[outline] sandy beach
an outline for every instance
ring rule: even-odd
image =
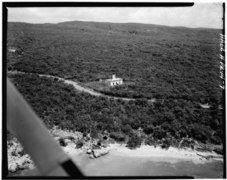
[[[108,149],[109,153],[103,156],[97,158],[91,159],[89,154],[86,153],[86,147],[78,149],[75,148],[75,144],[70,143],[65,147],[63,147],[64,151],[68,154],[83,173],[84,175],[89,176],[184,176],[196,178],[222,178],[223,174],[223,157],[215,153],[199,152],[202,156],[212,156],[212,158],[208,159],[202,157],[195,151],[183,149],[179,150],[176,148],[171,147],[167,150],[162,149],[159,147],[155,147],[144,145],[134,150],[129,149],[123,145],[115,143],[116,144],[111,144],[105,149]],[[31,170],[27,170],[23,172],[22,176],[27,175],[31,176],[35,176],[39,175],[36,169]],[[18,164],[23,164],[23,158],[19,158],[17,162],[15,158],[14,161]]]
[[[131,149],[127,148],[125,144],[121,144],[116,143],[112,144],[108,144],[110,145],[105,149],[109,149],[109,154],[118,156],[129,157],[143,157],[145,158],[156,157],[165,161],[169,160],[172,162],[183,160],[187,161],[191,161],[196,164],[202,164],[214,161],[214,160],[218,160],[222,161],[223,160],[223,156],[216,154],[218,153],[212,152],[200,152],[189,149],[180,149],[172,147],[166,150],[167,149],[163,149],[160,147],[156,147],[147,145],[143,145],[139,148],[135,149]],[[71,156],[83,154],[85,153],[85,149],[81,148],[82,149],[75,149],[73,145],[72,146],[68,145],[70,146],[64,147],[64,151]],[[209,156],[213,158],[203,158]]]
[[[123,143],[123,145],[117,144],[110,144],[108,148],[110,150],[108,154],[104,156],[94,159],[90,159],[88,155],[84,153],[82,149],[76,151],[66,146],[65,151],[71,156],[75,163],[79,166],[83,173],[89,176],[184,176],[200,178],[221,178],[223,173],[223,157],[213,152],[198,152],[190,150],[184,149],[179,150],[179,149],[171,147],[167,150],[162,149],[159,147],[155,147],[143,145],[139,148],[132,150],[128,149]],[[208,159],[201,157],[198,153],[204,156],[211,156],[213,157]]]
[[[222,156],[214,152],[200,152],[189,149],[180,149],[172,147],[166,150],[167,149],[163,149],[160,147],[156,147],[147,145],[143,145],[139,148],[132,150],[128,148],[124,145],[114,144],[109,145],[112,149],[112,153],[115,154],[122,156],[135,157],[148,157],[146,158],[153,157],[157,157],[160,159],[164,158],[162,159],[165,161],[168,159],[173,159],[174,161],[181,160],[189,160],[195,163],[201,164],[213,161],[214,160],[222,160]],[[200,155],[205,156],[213,156],[213,158],[207,159],[200,156]]]
[[[172,147],[165,149],[157,146],[157,147],[146,145],[142,145],[138,148],[132,150],[126,147],[126,144],[110,143],[105,147],[101,147],[101,151],[107,152],[109,153],[97,158],[91,158],[91,154],[86,153],[91,147],[92,143],[88,141],[80,148],[76,148],[76,145],[74,141],[67,140],[67,145],[62,147],[65,152],[70,156],[75,163],[86,176],[186,176],[200,178],[221,178],[223,175],[223,156],[220,155],[214,152],[201,152],[190,149],[180,149]],[[9,169],[13,172],[17,169],[23,166],[24,168],[33,169],[33,164],[28,155],[20,156],[11,156],[9,158]],[[68,132],[60,130],[54,130],[54,138],[70,136],[78,140],[82,138],[82,133]],[[13,150],[18,155],[22,150],[20,145],[14,142],[9,149],[9,154],[12,154]],[[37,175],[36,170],[25,170],[22,175]],[[98,148],[97,151],[100,151]]]
[[[73,147],[66,147],[65,149],[75,163],[83,173],[86,176],[136,176],[140,177],[145,176],[167,176],[171,177],[172,176],[198,178],[223,178],[223,159],[221,158],[203,159],[198,156],[196,156],[195,152],[190,152],[185,150],[179,151],[171,147],[169,150],[163,150],[159,148],[149,147],[143,146],[135,150],[130,150],[123,146],[118,144],[113,144],[110,146],[111,150],[108,154],[95,159],[91,159],[88,154],[84,153],[83,149],[77,150],[71,148]],[[35,170],[32,171],[28,175],[37,175]]]

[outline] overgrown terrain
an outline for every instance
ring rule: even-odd
[[[167,144],[178,142],[184,137],[190,137],[200,142],[205,143],[221,144],[223,135],[222,111],[219,107],[222,103],[222,92],[219,86],[221,82],[219,76],[219,36],[220,30],[210,29],[196,29],[139,24],[126,24],[79,22],[66,22],[57,24],[42,24],[8,23],[8,35],[7,48],[15,48],[15,52],[7,51],[7,66],[9,70],[55,75],[68,79],[72,79],[78,82],[87,83],[104,78],[108,78],[113,74],[123,78],[126,84],[115,88],[111,88],[103,93],[119,96],[142,98],[138,100],[126,102],[118,100],[94,97],[84,93],[78,93],[70,86],[66,85],[59,81],[39,77],[35,75],[15,75],[11,76],[15,85],[39,115],[49,127],[56,125],[64,129],[75,129],[85,133],[91,130],[99,132],[109,131],[115,139],[124,139],[127,134],[130,138],[128,146],[135,146],[145,139],[147,143],[151,144],[160,140],[168,140]],[[156,98],[164,100],[156,103],[149,103],[143,98]],[[201,108],[198,103],[209,103],[212,108],[205,109]],[[143,139],[138,134],[138,128],[142,130]]]
[[[112,138],[123,142],[127,136],[131,137],[132,141],[136,141],[133,147],[141,143],[141,141],[146,139],[146,143],[153,144],[159,140],[168,139],[168,144],[176,145],[183,138],[188,136],[200,142],[204,143],[221,144],[221,138],[223,135],[222,129],[221,110],[216,107],[209,109],[204,109],[190,101],[184,100],[167,100],[163,103],[159,102],[154,103],[149,103],[145,100],[127,101],[108,99],[101,97],[96,97],[83,93],[78,92],[70,85],[65,85],[62,81],[41,77],[37,75],[11,75],[10,77],[20,92],[24,95],[26,99],[49,128],[56,126],[65,129],[94,134],[108,132]],[[142,134],[138,135],[138,129],[142,129]]]
[[[128,84],[120,87],[114,88],[106,92],[115,95],[129,97],[175,99],[195,100],[204,103],[220,103],[221,99],[221,91],[219,87],[221,83],[219,76],[219,65],[220,41],[219,36],[220,30],[210,29],[196,29],[140,24],[122,24],[106,23],[84,22],[66,22],[57,24],[37,24],[15,23],[8,23],[8,42],[7,46],[15,48],[16,52],[8,52],[7,64],[9,69],[14,69],[26,72],[31,72],[54,75],[66,78],[70,78],[80,82],[86,83],[97,80],[100,78],[108,78],[113,74],[123,78]]]

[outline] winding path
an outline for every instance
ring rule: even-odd
[[[134,98],[127,98],[114,96],[106,95],[102,93],[96,91],[87,87],[84,87],[82,86],[78,83],[74,81],[65,79],[57,76],[42,74],[32,73],[28,73],[20,71],[9,71],[6,73],[11,74],[32,74],[37,75],[41,77],[56,78],[59,80],[63,81],[66,84],[72,85],[76,90],[83,92],[85,92],[93,96],[99,96],[107,98],[111,98],[117,100],[119,99],[124,101],[128,101],[132,100],[133,101],[138,99]],[[204,104],[198,103],[198,104],[201,108],[208,109],[210,108],[210,105],[208,104]],[[161,100],[163,103],[164,99],[160,99],[152,98],[153,99],[149,99],[146,101],[153,103],[157,102],[157,100]]]
[[[20,71],[8,71],[8,74],[33,74],[37,75],[41,77],[56,78],[59,80],[60,80],[67,84],[71,85],[77,90],[83,92],[85,92],[91,95],[96,96],[100,96],[108,98],[112,98],[117,100],[119,99],[124,101],[137,100],[134,98],[129,98],[119,97],[107,95],[104,94],[96,91],[87,87],[84,87],[78,84],[77,82],[70,80],[65,79],[57,76],[42,74],[32,73],[28,73]],[[147,101],[151,102],[156,102],[156,99],[154,98]]]

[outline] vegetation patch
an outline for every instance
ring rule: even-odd
[[[37,75],[16,74],[18,75],[10,75],[10,77],[18,89],[48,127],[51,128],[56,125],[63,129],[79,131],[86,134],[90,132],[92,136],[97,137],[101,134],[110,133],[113,138],[123,140],[124,135],[126,136],[130,136],[136,131],[142,131],[144,135],[143,139],[149,138],[151,135],[154,141],[156,141],[171,137],[179,142],[183,137],[189,137],[203,143],[222,144],[223,131],[222,130],[222,110],[215,106],[209,109],[203,109],[196,103],[181,99],[175,100],[167,100],[163,103],[161,102],[157,102],[152,105],[143,100],[127,101],[116,100],[103,97],[97,97],[76,91],[71,85],[64,84],[63,82],[44,77],[40,77]],[[174,145],[174,140],[170,140]]]
[[[8,27],[7,44],[8,48],[15,47],[16,53],[7,52],[7,68],[11,70],[16,70],[43,74],[56,75],[61,77],[71,79],[83,83],[88,83],[96,81],[104,77],[108,77],[113,74],[123,78],[124,82],[133,82],[133,84],[109,89],[104,88],[98,83],[91,83],[91,86],[111,95],[115,96],[135,98],[180,99],[191,101],[196,101],[197,103],[213,105],[217,103],[222,105],[222,92],[219,86],[220,82],[219,73],[219,35],[222,30],[214,29],[200,29],[180,28],[142,24],[91,23],[77,22],[70,22],[55,24],[33,24],[15,23],[9,22]]]

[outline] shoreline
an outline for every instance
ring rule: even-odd
[[[191,161],[196,164],[202,164],[206,163],[211,162],[214,160],[223,161],[223,156],[218,154],[214,152],[203,152],[187,149],[180,149],[173,147],[168,148],[170,149],[162,149],[161,147],[157,147],[146,145],[141,145],[141,147],[132,150],[128,148],[127,148],[125,144],[121,144],[116,143],[112,144],[109,144],[109,147],[102,149],[106,149],[109,150],[109,153],[103,156],[107,156],[111,155],[116,156],[130,157],[137,158],[135,157],[142,158],[160,158],[160,160],[165,161],[169,161],[173,162],[178,161]],[[67,147],[64,149],[67,154],[71,155],[76,154],[74,155],[86,154],[86,151],[85,151],[81,149],[72,149],[68,147],[67,149]]]
[[[75,163],[80,169],[83,173],[89,176],[180,176],[178,177],[185,176],[197,178],[221,178],[223,170],[223,157],[218,155],[215,153],[203,153],[195,151],[184,150],[180,150],[171,147],[167,150],[161,149],[161,147],[155,147],[143,145],[139,148],[132,150],[128,149],[125,145],[121,145],[116,143],[109,146],[110,151],[106,154],[97,158],[90,158],[89,155],[82,151],[77,151],[73,153],[69,153],[69,155]],[[212,155],[217,157],[215,158],[206,159],[196,154],[200,153],[204,155]]]
[[[141,161],[145,163],[151,162],[154,164],[164,163],[169,163],[174,165],[178,163],[192,163],[199,166],[207,163],[218,162],[223,163],[223,156],[218,154],[214,151],[208,152],[201,152],[201,151],[183,148],[179,149],[175,147],[170,147],[167,149],[163,149],[159,146],[153,147],[155,146],[145,145],[143,144],[139,147],[135,149],[130,149],[126,147],[126,143],[122,144],[114,142],[107,142],[97,148],[92,148],[96,144],[98,139],[89,140],[83,137],[83,134],[79,132],[75,132],[64,130],[59,129],[56,127],[50,130],[50,132],[56,141],[59,141],[60,139],[64,139],[65,145],[61,146],[65,153],[69,155],[72,159],[81,169],[85,169],[85,174],[89,174],[89,167],[93,168],[93,173],[96,173],[97,168],[95,167],[97,163],[102,165],[108,162],[110,165],[112,161],[119,166],[123,166],[125,163],[130,166],[130,161],[134,162]],[[15,139],[8,143],[8,157],[9,161],[8,167],[11,173],[15,173],[19,170],[25,171],[33,169],[34,165],[29,155],[22,153],[23,149],[19,143],[16,139]],[[79,148],[77,142],[81,141],[82,139],[83,145]],[[118,169],[117,166],[113,168]],[[111,170],[105,169],[109,172]]]
[[[188,161],[192,161],[199,164],[210,162],[213,160],[218,160],[223,161],[223,155],[221,155],[213,151],[203,151],[193,150],[190,148],[179,148],[171,146],[167,149],[164,149],[159,146],[153,147],[155,146],[142,144],[140,147],[133,149],[126,147],[126,143],[109,142],[105,142],[105,147],[101,146],[99,147],[101,148],[94,150],[97,151],[108,151],[108,153],[103,153],[105,154],[100,156],[106,156],[111,155],[118,156],[148,158],[162,158],[183,160]],[[67,141],[67,145],[64,147],[62,147],[65,152],[70,155],[73,154],[79,155],[78,154],[90,155],[90,153],[88,154],[87,152],[92,149],[92,145],[97,144],[98,139],[94,139],[93,141],[89,140],[88,141],[86,140],[82,137],[82,133],[78,132],[73,132],[62,130],[57,127],[56,127],[51,130],[51,132],[54,136],[59,138],[63,137],[68,136],[74,137],[75,139],[79,140],[83,139],[83,146],[79,148],[75,148],[75,142],[73,141]]]

